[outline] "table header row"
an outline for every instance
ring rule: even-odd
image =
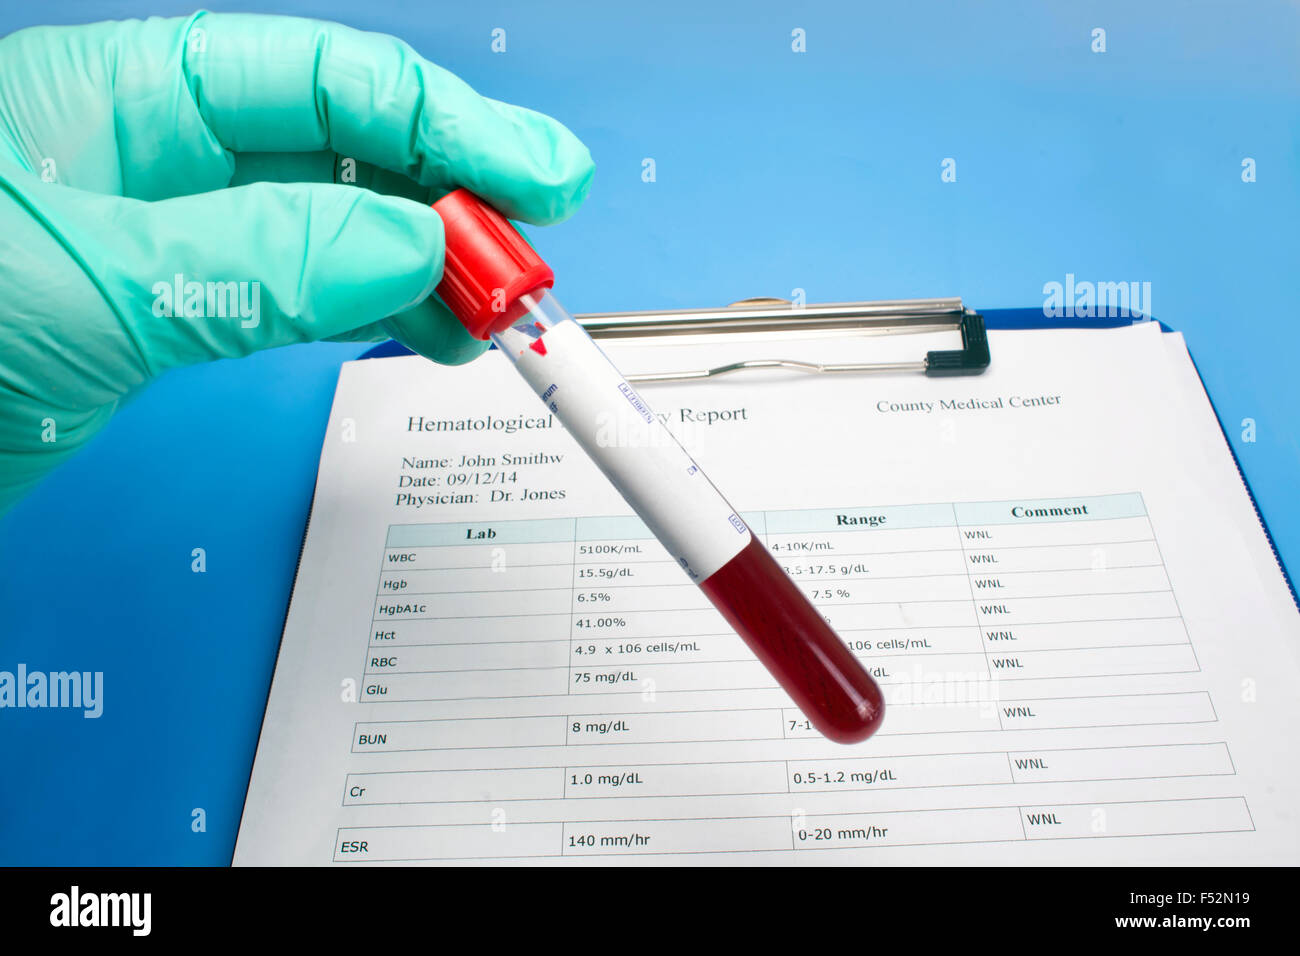
[[[964,528],[997,525],[1087,521],[1141,517],[1147,515],[1140,493],[1059,499],[1010,499],[1005,501],[791,510],[741,513],[754,532],[765,535],[879,531],[945,527]],[[386,547],[394,548],[653,539],[649,529],[635,516],[590,517],[391,525]]]

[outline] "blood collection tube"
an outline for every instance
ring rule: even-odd
[[[555,279],[550,268],[504,217],[470,192],[459,188],[432,205],[443,219],[446,238],[445,268],[437,292],[470,333],[480,339],[491,339],[669,552],[764,664],[816,728],[828,738],[845,744],[866,739],[880,726],[885,705],[877,684],[629,383],[549,291]]]

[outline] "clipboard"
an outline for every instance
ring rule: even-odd
[[[833,376],[837,373],[893,373],[901,378],[909,376],[980,375],[991,366],[990,344],[986,333],[991,329],[1108,328],[1136,324],[1133,320],[1125,318],[1087,318],[1058,324],[1049,317],[1044,317],[1041,309],[1013,309],[978,312],[964,306],[960,299],[931,299],[927,300],[892,300],[881,302],[836,303],[798,307],[791,303],[767,300],[743,302],[721,308],[682,310],[668,313],[646,312],[589,314],[577,317],[593,336],[599,339],[639,338],[661,344],[667,342],[682,343],[681,349],[656,349],[653,356],[645,355],[640,381],[694,382],[722,377],[726,381],[731,374],[742,376],[747,370],[760,369],[787,371],[793,376],[808,374]],[[880,343],[880,353],[888,352],[889,362],[871,362],[875,348],[869,340],[852,349],[854,358],[868,360],[852,366],[838,366],[819,363],[821,356],[814,346],[801,347],[799,343],[821,338],[815,335],[805,336],[800,333],[814,330],[828,332],[826,343],[837,342],[843,352],[846,340],[857,334],[865,336],[882,335],[904,335],[910,332],[945,332],[960,340],[961,347],[945,350],[921,351],[935,344],[928,335],[923,345],[916,345],[913,355],[907,341]],[[410,394],[400,385],[385,385],[389,377],[383,369],[353,369],[354,378],[348,381],[347,401],[357,401],[362,389],[374,387],[384,396],[396,397]],[[433,395],[440,386],[440,381],[430,381],[420,364],[400,363],[405,380],[399,377],[398,382],[409,382],[412,388],[421,394]],[[385,343],[368,351],[362,358],[409,355],[410,351],[395,343]],[[1296,597],[1294,584],[1281,565],[1272,536],[1261,518],[1259,522],[1295,603]],[[698,367],[706,364],[700,357],[708,354],[710,362],[724,362],[729,359],[768,354],[774,357],[733,363],[707,368]],[[327,472],[324,463],[318,473],[318,484],[322,475],[331,475],[331,481],[337,480],[338,469],[350,467],[346,458],[336,459],[331,462],[332,471]],[[732,349],[723,336],[733,332],[769,332],[777,333],[769,337],[758,335],[737,338]],[[1239,478],[1257,514],[1259,508],[1234,456]],[[1218,488],[1230,488],[1230,473],[1220,469],[1217,473]],[[839,399],[852,398],[853,382],[848,382],[849,389],[840,389],[828,382],[828,388],[835,388]],[[665,364],[681,363],[685,369],[666,373],[657,369],[661,361]],[[922,395],[925,387],[914,380],[908,387],[909,394]],[[378,506],[374,511],[377,520],[390,521],[391,514]],[[241,821],[247,820],[248,801],[254,798],[251,782],[245,800],[245,814]],[[301,624],[296,637],[300,638],[314,626],[310,623]],[[1203,417],[1198,440],[1203,441],[1214,432],[1205,430]],[[282,640],[280,657],[277,661],[277,674],[284,663],[285,645]],[[493,685],[489,690],[475,693],[486,698],[498,696]],[[948,391],[965,391],[960,385],[955,389],[940,382],[934,387]],[[294,573],[294,590],[302,579],[301,565]],[[372,821],[361,821],[365,825],[383,827],[391,824]],[[1195,398],[1190,380],[1185,378],[1182,383],[1189,387],[1188,397]],[[551,568],[564,565],[562,560],[559,565],[544,562],[533,566]],[[331,485],[331,501],[338,502],[337,487]],[[312,570],[313,575],[321,575],[321,567],[318,559]],[[1098,365],[1096,375],[1105,375],[1104,359]],[[411,722],[418,723],[422,717],[406,714],[397,717],[409,717]],[[443,826],[440,822],[409,824],[415,826]],[[263,735],[271,712],[269,706],[264,715]],[[1280,605],[1285,604],[1274,589],[1273,600]],[[543,742],[535,745],[541,747],[560,746],[556,743]],[[523,770],[547,769],[530,763]],[[563,820],[550,820],[547,825],[565,825]],[[478,715],[487,720],[497,715],[492,712]],[[1248,519],[1238,510],[1237,514],[1243,525]],[[297,640],[296,647],[300,650],[306,646],[302,640]],[[1100,348],[1095,354],[1115,356]],[[1216,410],[1221,435],[1223,431],[1223,423]],[[324,540],[329,541],[331,532],[327,527]],[[720,740],[704,740],[703,743],[720,743],[725,741]],[[463,376],[473,377],[473,372],[458,372]],[[1149,320],[1141,315],[1136,322],[1143,323]],[[1012,345],[1007,339],[1000,339],[1001,345]],[[1095,439],[1104,445],[1107,439],[1103,436]],[[1180,370],[1185,376],[1186,368],[1181,367],[1181,353],[1179,357]],[[727,795],[725,791],[701,796]],[[1256,554],[1263,563],[1263,552],[1256,550]],[[620,819],[599,822],[621,823]],[[374,456],[366,455],[367,461],[374,461]],[[690,340],[692,335],[698,336],[698,342]],[[783,342],[787,346],[784,355],[781,348]],[[462,824],[451,822],[446,826],[458,826]],[[429,859],[441,858],[435,852]],[[462,377],[462,383],[474,384]],[[488,593],[470,590],[464,593]],[[424,769],[416,767],[416,772],[424,773]],[[241,822],[241,840],[245,825]],[[536,583],[525,579],[524,585]],[[771,739],[778,739],[784,735],[777,734]],[[1160,323],[1162,329],[1170,331],[1168,327]],[[1040,353],[1026,351],[1027,356]],[[1087,373],[1087,367],[1081,367],[1080,371]],[[501,668],[487,667],[491,672]],[[1084,597],[1088,595],[1070,595],[1070,597]],[[1104,378],[1099,386],[1105,388]],[[308,536],[304,532],[304,546]],[[448,719],[459,720],[459,715]],[[505,719],[514,716],[505,713]],[[998,384],[990,379],[989,385]],[[431,719],[444,719],[437,715]],[[1082,382],[1081,387],[1092,383]],[[272,773],[282,773],[277,768]],[[1088,672],[1079,676],[1089,677]],[[781,793],[778,787],[773,793]],[[449,699],[471,699],[458,697]],[[400,822],[396,826],[408,825]]]
[[[721,308],[638,312],[587,313],[573,316],[594,339],[711,334],[801,331],[839,331],[852,334],[882,335],[955,331],[961,335],[960,349],[927,351],[913,360],[870,363],[815,363],[780,357],[747,360],[705,369],[631,375],[626,378],[633,384],[696,381],[747,371],[781,369],[818,374],[865,374],[918,372],[930,377],[978,375],[990,366],[990,354],[983,315],[963,306],[961,298],[886,300],[800,305],[783,299],[757,298],[743,300]],[[413,354],[405,347],[393,341],[375,347],[359,357],[364,359]]]
[[[919,373],[931,378],[980,375],[992,364],[987,331],[1062,328],[1100,329],[1121,327],[1143,321],[1156,321],[1166,333],[1174,329],[1152,317],[1097,316],[1062,319],[1044,315],[1042,308],[1016,308],[976,311],[964,305],[960,296],[923,299],[877,300],[802,305],[775,298],[745,299],[720,308],[575,314],[574,318],[597,340],[648,336],[714,335],[745,332],[834,331],[865,335],[893,335],[955,331],[961,335],[961,348],[949,350],[929,350],[914,359],[872,363],[814,363],[779,356],[746,360],[708,368],[629,375],[628,381],[637,384],[709,380],[746,371],[781,369],[810,374],[846,374]],[[1207,396],[1239,476],[1296,607],[1300,612],[1300,596],[1225,429],[1222,416],[1207,389]],[[390,340],[367,351],[360,359],[414,354],[402,344]]]

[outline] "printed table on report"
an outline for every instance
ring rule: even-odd
[[[635,745],[814,740],[817,734],[637,518],[576,518],[390,526],[383,555],[361,685],[366,704],[503,701],[542,706],[563,697],[562,713],[415,719],[357,721],[351,748],[355,754],[463,752],[497,747],[503,756],[492,768],[357,771],[344,780],[343,806],[431,806],[490,800],[495,804],[557,800],[576,809],[562,819],[514,824],[508,847],[459,825],[339,828],[334,859],[408,859],[820,849],[1097,836],[1095,813],[1108,817],[1107,836],[1252,830],[1242,797],[1037,806],[1030,795],[1005,805],[825,815],[792,825],[788,815],[696,817],[684,799],[678,820],[582,820],[583,801],[637,796],[678,798],[823,793],[1233,775],[1232,758],[1223,740],[1098,747],[1019,747],[1003,744],[948,754],[918,746],[915,753],[870,756],[857,747],[836,758],[620,762]],[[745,519],[891,696],[882,738],[965,732],[1215,724],[1214,706],[1207,691],[1049,693],[1041,688],[1068,679],[1194,674],[1200,669],[1141,497],[1134,493],[1070,499],[997,501],[745,513]],[[510,765],[511,751],[599,746],[600,762]],[[923,691],[936,685],[969,693],[969,706],[937,706]],[[754,692],[772,691],[772,706],[751,706]]]
[[[995,502],[746,514],[744,518],[882,684],[923,681],[932,673],[982,675],[999,681],[1195,671],[1198,665],[1139,494],[1050,502]],[[367,700],[413,700],[743,689],[776,685],[637,518],[614,517],[462,524],[394,525],[390,530],[377,592],[363,686]],[[1077,511],[1046,517],[1014,517],[1014,511]]]

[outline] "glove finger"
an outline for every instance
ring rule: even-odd
[[[423,59],[401,40],[323,22],[292,18],[234,14],[199,14],[188,30],[201,31],[202,43],[183,43],[184,77],[205,122],[221,144],[234,152],[292,152],[330,149],[343,157],[370,163],[442,192],[463,185],[490,201],[509,217],[543,225],[567,218],[586,196],[594,169],[589,152],[567,128],[546,115],[480,96],[459,78]]]
[[[200,13],[185,19],[151,19],[23,30],[0,40],[0,150],[31,172],[80,189],[152,200],[216,189],[229,183],[236,153],[330,151],[384,168],[444,193],[460,185],[470,188],[513,218],[544,225],[567,218],[585,198],[594,169],[589,152],[569,130],[548,116],[483,97],[454,75],[426,61],[399,39],[329,23],[291,17]]]
[[[544,225],[566,219],[585,199],[594,169],[588,150],[567,128],[548,116],[480,96],[459,78],[425,60],[399,39],[329,23],[291,17],[200,13],[191,17],[25,29],[0,40],[0,154],[42,178],[89,191],[153,200],[215,189],[230,183],[237,153],[331,152],[390,170],[440,194],[462,185],[471,189],[513,218]]]

